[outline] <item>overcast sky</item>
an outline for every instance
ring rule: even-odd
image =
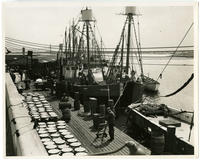
[[[4,19],[4,32],[5,36],[26,41],[37,42],[35,43],[53,44],[57,45],[63,41],[65,27],[68,27],[71,20],[79,15],[82,8],[86,6],[79,3],[75,5],[63,2],[47,4],[49,3],[29,3],[20,2],[16,3],[11,3],[5,4],[3,9]],[[140,24],[141,42],[143,47],[160,46],[177,46],[183,37],[185,33],[193,21],[193,6],[149,6],[138,6],[137,9],[142,15],[140,18]],[[92,8],[94,17],[97,19],[97,25],[98,27],[106,47],[111,47],[115,48],[118,42],[125,19],[125,16],[117,14],[124,12],[124,5],[109,6],[103,5],[95,6],[89,5]],[[182,45],[193,45],[193,28],[192,28]]]

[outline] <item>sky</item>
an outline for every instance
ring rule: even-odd
[[[3,25],[4,35],[8,37],[32,42],[57,45],[63,41],[65,28],[70,26],[69,25],[74,17],[75,19],[80,13],[80,11],[88,4],[60,2],[54,3],[35,3],[19,2],[15,3],[7,3],[3,5]],[[193,6],[150,6],[146,5],[142,6],[140,4],[137,8],[137,12],[141,14],[140,19],[140,34],[142,47],[177,46],[190,26],[193,21]],[[87,6],[93,10],[93,15],[96,19],[98,28],[106,48],[115,48],[119,40],[122,28],[125,21],[125,16],[119,14],[124,12],[125,5],[107,5],[89,5]],[[193,27],[181,45],[193,45],[194,31]]]

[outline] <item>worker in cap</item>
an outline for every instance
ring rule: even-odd
[[[114,127],[115,115],[113,111],[112,111],[110,107],[107,108],[107,114],[108,112],[107,118],[109,130],[110,141],[113,141],[114,139]]]

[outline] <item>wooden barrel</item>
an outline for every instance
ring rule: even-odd
[[[86,113],[90,112],[90,109],[88,97],[86,93],[87,93],[87,88],[83,88],[83,102],[84,112]]]
[[[93,127],[96,129],[98,129],[99,123],[99,118],[100,114],[96,113],[94,113],[93,116]]]
[[[74,110],[80,110],[80,100],[75,100],[74,103]]]
[[[99,104],[99,111],[101,116],[105,116],[105,104],[101,104],[100,106]]]
[[[64,109],[63,109],[62,113],[63,115],[62,119],[63,117],[63,121],[64,119],[67,123],[68,122],[71,120],[71,110],[68,108]]]
[[[152,131],[151,134],[151,154],[154,155],[159,155],[163,154],[165,145],[165,139],[164,134],[158,131]]]
[[[89,100],[89,106],[91,110],[91,115],[92,117],[95,112],[96,114],[97,104],[97,99],[92,97],[90,97]]]

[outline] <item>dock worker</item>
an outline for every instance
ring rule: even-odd
[[[108,107],[107,110],[108,115],[107,118],[109,130],[109,133],[110,139],[108,140],[113,141],[114,139],[114,127],[115,115],[113,111],[112,111],[110,107]]]

